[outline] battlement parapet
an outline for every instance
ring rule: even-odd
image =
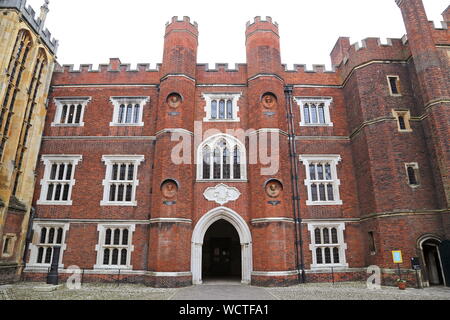
[[[432,30],[448,30],[448,22],[444,21],[429,21],[429,23],[431,27]]]
[[[44,30],[44,22],[38,17],[36,17],[36,13],[32,7],[26,4],[26,0],[0,0],[0,9],[14,9],[18,11],[24,19],[30,26],[36,34],[40,36],[41,39],[53,54],[56,54],[59,44],[58,40],[52,38],[50,32],[46,27]]]
[[[179,30],[181,29],[189,31],[192,34],[197,37],[199,33],[198,26],[197,22],[191,22],[190,17],[186,16],[185,16],[181,19],[178,18],[178,16],[173,16],[175,17],[172,17],[171,21],[166,23],[166,36],[174,30]]]
[[[404,43],[402,39],[396,38],[388,38],[386,39],[386,43],[383,43],[380,38],[370,37],[362,40],[351,45],[349,50],[350,52],[354,52],[359,51],[364,49],[373,50],[378,50],[381,48],[386,48],[390,47],[394,49],[396,48],[401,50],[404,49]]]
[[[274,33],[278,36],[279,36],[279,27],[277,22],[273,22],[272,18],[268,16],[267,15],[266,20],[264,20],[259,16],[258,16],[254,18],[253,22],[249,21],[246,24],[246,37],[248,37],[253,34],[257,31],[271,31]]]
[[[122,64],[118,58],[110,59],[110,64],[102,64],[98,65],[97,69],[93,69],[93,64],[80,64],[76,69],[74,64],[66,64],[62,65],[56,64],[54,71],[56,73],[92,73],[115,72],[159,72],[161,64],[157,64],[155,69],[150,69],[150,64],[144,63],[138,63],[136,69],[132,69],[130,64]]]
[[[261,16],[257,16],[253,19],[253,23],[252,21],[248,21],[246,24],[246,28],[248,28],[253,25],[259,23],[269,23],[273,25],[278,28],[279,26],[277,22],[273,22],[272,17],[268,16],[267,15],[265,20],[263,20]]]
[[[201,63],[196,65],[199,71],[208,72],[240,72],[241,70],[242,69],[246,67],[246,64],[240,63],[235,63],[235,67],[233,68],[229,68],[229,64],[227,63],[216,63],[214,68],[210,68],[208,63]]]
[[[166,27],[174,23],[188,23],[193,26],[193,27],[198,28],[198,23],[194,21],[192,24],[190,18],[191,17],[185,16],[181,19],[178,18],[178,16],[173,16],[171,20],[172,21],[170,21],[166,23]]]
[[[382,42],[380,38],[370,37],[354,43],[350,45],[350,39],[347,37],[342,37],[338,39],[331,53],[332,65],[337,66],[342,64],[346,64],[350,61],[356,59],[361,55],[365,56],[370,55],[379,55],[379,58],[386,58],[390,55],[402,52],[407,48],[407,38],[406,35],[400,39],[394,38],[387,38],[385,43]]]
[[[371,61],[377,61],[381,60],[386,61],[404,61],[408,59],[411,54],[409,49],[407,37],[406,36],[400,39],[393,38],[389,38],[383,43],[380,38],[366,38],[359,42],[351,44],[349,38],[339,38],[331,54],[332,64],[341,75],[345,78],[348,73],[355,67]]]
[[[289,69],[289,66],[285,64],[281,65],[283,66],[284,72],[291,73],[335,73],[336,71],[334,67],[332,70],[327,70],[326,66],[322,64],[314,64],[312,65],[312,69],[308,69],[308,66],[305,64],[294,64],[293,69]]]

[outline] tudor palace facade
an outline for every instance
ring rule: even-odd
[[[199,27],[187,17],[174,19],[166,25],[163,60],[154,71],[142,63],[134,70],[116,58],[94,70],[91,65],[81,65],[78,71],[70,65],[56,65],[51,83],[46,117],[35,175],[34,201],[26,204],[27,210],[36,210],[31,220],[28,241],[24,222],[14,229],[17,213],[9,213],[13,218],[2,220],[2,264],[13,252],[19,265],[20,254],[24,252],[22,280],[45,281],[52,259],[59,260],[59,278],[66,279],[79,271],[84,281],[128,281],[158,287],[177,287],[203,283],[209,279],[227,277],[258,286],[286,286],[304,282],[366,281],[368,266],[378,266],[384,283],[391,284],[398,278],[391,251],[402,250],[402,277],[416,283],[410,260],[417,257],[421,267],[420,277],[423,285],[450,285],[450,109],[450,39],[448,30],[450,7],[444,11],[442,28],[437,28],[428,20],[421,0],[396,0],[404,18],[408,36],[382,44],[378,38],[368,38],[352,46],[348,38],[339,38],[331,54],[333,72],[317,64],[312,71],[299,64],[289,71],[281,62],[278,24],[269,19],[256,18],[245,27],[247,64],[240,64],[233,70],[219,63],[213,71],[197,61]],[[4,245],[9,234],[22,242],[22,246]],[[14,40],[22,29],[17,26],[9,32]],[[14,194],[1,191],[3,203]],[[9,40],[8,56],[13,56],[13,40]],[[21,149],[7,140],[7,150]],[[2,175],[10,162],[2,161]],[[2,11],[5,3],[18,1],[0,1]],[[35,139],[41,139],[37,129]]]

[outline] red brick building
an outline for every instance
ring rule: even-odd
[[[447,25],[450,15],[450,7],[445,10],[443,27],[437,29],[428,20],[421,0],[396,0],[404,16],[408,36],[383,44],[376,38],[364,39],[361,45],[351,45],[348,38],[339,38],[331,54],[334,71],[328,71],[320,64],[308,71],[302,64],[289,71],[281,64],[278,25],[269,18],[265,21],[258,17],[246,27],[247,62],[230,71],[227,65],[218,64],[214,70],[197,63],[198,27],[186,17],[167,23],[162,64],[152,71],[143,63],[133,70],[116,58],[94,71],[91,65],[83,65],[76,72],[71,65],[57,68],[52,81],[49,107],[38,167],[35,200],[34,235],[29,247],[25,279],[45,279],[55,246],[61,246],[60,273],[64,278],[73,273],[72,265],[83,269],[83,281],[115,281],[119,279],[156,286],[181,286],[200,283],[210,277],[235,277],[246,283],[265,286],[290,285],[298,282],[366,280],[368,266],[379,266],[386,284],[397,278],[391,251],[402,250],[404,277],[416,281],[409,259],[419,257],[424,283],[450,285],[450,214],[449,83],[450,39]]]

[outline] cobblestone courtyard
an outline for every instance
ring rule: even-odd
[[[64,286],[52,292],[42,292],[48,287],[41,283],[21,283],[13,285],[0,286],[0,300],[450,300],[450,288],[438,287],[428,288],[421,290],[410,288],[405,291],[392,287],[383,287],[379,290],[368,290],[365,283],[313,284],[300,285],[287,288],[262,288],[229,283],[204,285],[178,289],[163,289],[151,288],[141,285],[118,284],[113,285],[97,284],[83,284],[80,290],[70,290]]]

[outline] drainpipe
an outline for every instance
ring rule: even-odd
[[[298,273],[298,279],[299,283],[306,283],[306,277],[304,265],[303,241],[302,236],[302,222],[300,204],[300,196],[298,182],[298,168],[296,147],[295,138],[295,132],[293,111],[292,102],[292,96],[293,86],[285,86],[286,106],[286,110],[288,126],[289,154],[291,165],[291,179],[293,195],[292,199],[293,201],[293,211],[295,223],[295,243],[296,265]]]

